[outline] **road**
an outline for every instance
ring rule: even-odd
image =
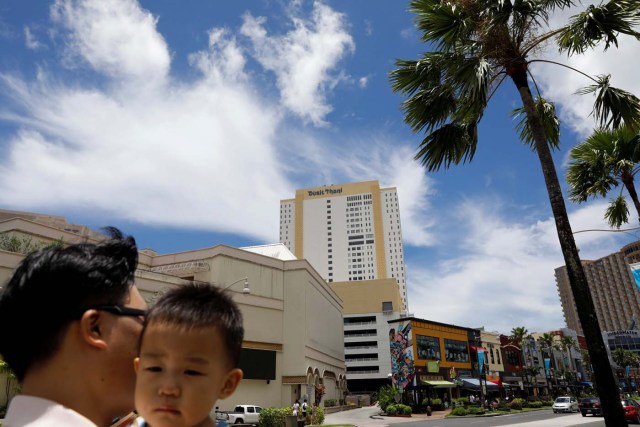
[[[549,410],[545,410],[511,414],[497,417],[447,418],[432,419],[431,417],[417,416],[411,418],[393,417],[380,417],[378,407],[364,407],[326,415],[324,424],[351,424],[361,427],[384,427],[392,425],[396,427],[530,427],[571,427],[585,425],[589,427],[604,427],[604,420],[600,417],[583,417],[579,414],[554,414]]]

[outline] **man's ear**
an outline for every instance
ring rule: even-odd
[[[97,310],[87,310],[82,316],[79,323],[79,331],[82,341],[91,346],[98,349],[105,349],[107,345],[104,334],[104,316]]]
[[[222,388],[219,394],[219,399],[224,399],[233,394],[243,377],[243,372],[240,368],[235,368],[228,372],[226,377]]]

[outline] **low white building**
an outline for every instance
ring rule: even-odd
[[[323,399],[343,399],[346,386],[342,325],[342,301],[306,260],[276,258],[275,252],[264,255],[254,248],[244,250],[223,245],[218,245],[210,248],[160,255],[151,250],[141,250],[135,283],[149,302],[165,289],[178,286],[192,280],[205,281],[229,288],[244,317],[245,334],[241,362],[245,372],[245,378],[234,395],[218,403],[222,410],[231,410],[237,404],[255,404],[263,407],[288,406],[297,399],[308,398],[311,403],[314,399],[314,386],[322,384],[326,390]],[[99,239],[99,233],[67,231],[58,216],[55,221],[45,221],[46,215],[28,218],[7,214],[8,210],[0,212],[0,232],[35,241],[52,242],[61,239],[66,244]],[[13,252],[0,251],[0,282],[4,283],[24,256]],[[0,405],[6,404],[7,397],[0,393]],[[245,293],[245,276],[250,292]],[[0,377],[0,387],[4,384]]]

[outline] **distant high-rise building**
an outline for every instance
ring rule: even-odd
[[[394,278],[398,281],[404,311],[408,309],[404,255],[398,198],[396,188],[380,188],[378,181],[361,182],[317,187],[297,190],[294,199],[280,200],[280,240],[300,259],[307,259],[327,282],[357,281]]]
[[[632,275],[629,265],[640,261],[640,240],[625,246],[619,251],[596,260],[583,260],[582,262],[593,301],[601,331],[612,331],[629,329],[633,323],[640,321],[640,292]],[[574,298],[570,286],[566,265],[555,269],[556,282],[567,327],[574,330],[580,335],[584,334],[579,318]]]

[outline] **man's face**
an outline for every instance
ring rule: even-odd
[[[109,366],[108,378],[103,379],[109,386],[108,394],[104,393],[109,399],[113,399],[114,405],[121,416],[134,409],[135,372],[132,362],[137,355],[138,343],[144,318],[132,316],[117,316],[105,312],[105,316],[110,316],[110,331],[108,340],[109,346],[107,355]],[[125,307],[147,310],[147,305],[136,287],[132,286],[126,299],[123,303]]]
[[[186,330],[171,325],[152,323],[147,326],[140,351],[140,358],[136,360],[137,378],[135,398],[137,411],[153,427],[172,427],[193,426],[206,424],[211,410],[218,399],[227,397],[229,376],[231,372],[227,360],[226,348],[217,327],[205,327]]]

